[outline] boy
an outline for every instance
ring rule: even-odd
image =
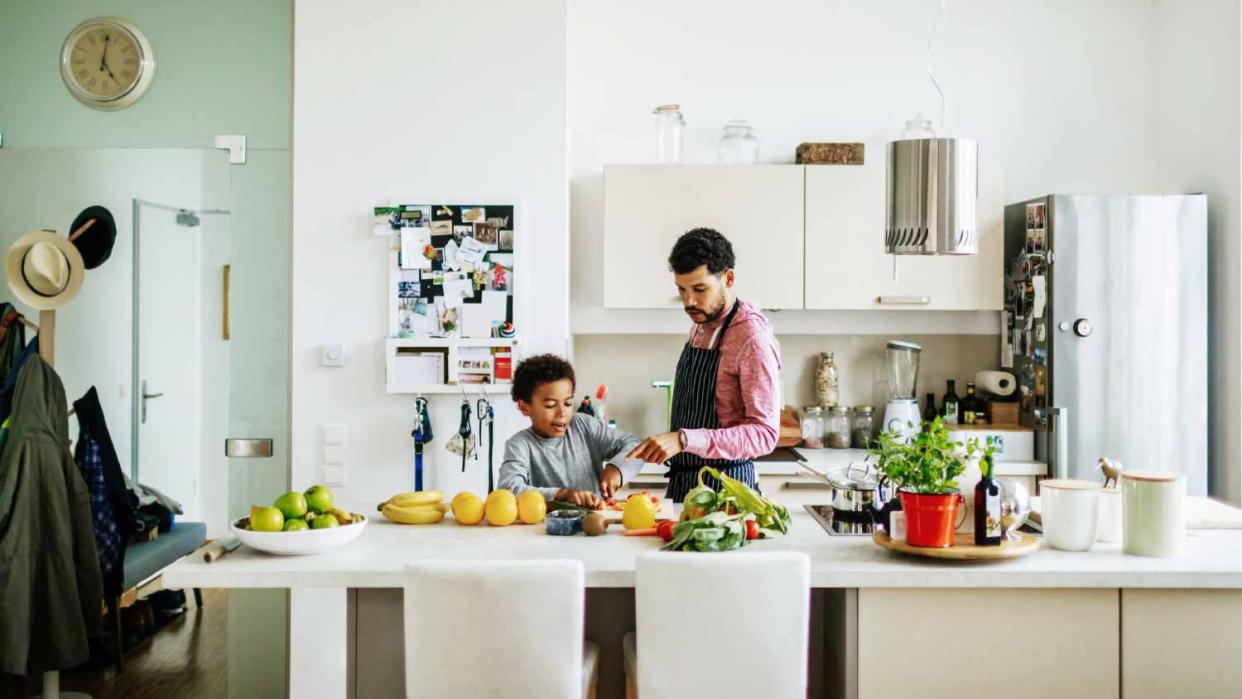
[[[532,488],[541,492],[547,500],[560,500],[595,509],[602,507],[604,498],[609,498],[642,467],[643,461],[626,461],[623,456],[641,442],[633,435],[609,427],[595,417],[575,413],[575,375],[572,365],[556,355],[545,354],[525,359],[515,369],[511,393],[522,414],[530,418],[531,426],[513,435],[507,442],[500,470],[498,487],[510,489],[516,495]]]

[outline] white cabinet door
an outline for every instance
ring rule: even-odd
[[[736,294],[766,309],[799,309],[803,307],[803,167],[791,165],[614,165],[605,167],[605,237],[604,306],[610,308],[648,309],[681,307],[667,260],[676,238],[692,228],[705,227],[717,229],[731,241],[736,255]]]
[[[980,254],[969,256],[891,256],[884,252],[885,166],[882,145],[870,144],[866,164],[860,166],[828,165],[806,166],[806,309],[895,310],[929,309],[936,310],[997,310],[1001,307],[1002,241],[999,230],[981,235]]]

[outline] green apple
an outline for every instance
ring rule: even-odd
[[[283,531],[287,532],[298,531],[304,531],[309,530],[309,526],[303,519],[290,519],[285,522]]]
[[[250,517],[250,530],[258,532],[278,532],[282,531],[284,524],[284,516],[279,508],[273,507],[268,507],[252,506]]]
[[[308,507],[306,498],[302,493],[295,491],[290,491],[279,497],[274,503],[274,507],[280,509],[286,520],[301,518],[307,513]]]
[[[339,526],[338,520],[332,514],[320,514],[311,523],[311,528],[315,529],[334,528]]]
[[[327,488],[321,485],[315,485],[307,489],[304,493],[307,505],[310,511],[318,514],[327,512],[333,508],[333,496],[331,491]]]

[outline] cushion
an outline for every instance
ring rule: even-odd
[[[125,551],[123,585],[123,589],[129,589],[149,578],[196,549],[206,541],[206,525],[200,522],[176,522],[169,531],[163,532],[153,541],[129,544]]]

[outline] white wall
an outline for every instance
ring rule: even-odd
[[[1211,428],[1209,489],[1212,494],[1242,505],[1242,353],[1242,302],[1239,275],[1242,270],[1242,245],[1239,220],[1242,209],[1242,108],[1239,33],[1241,19],[1237,0],[1199,0],[1192,3],[1163,0],[1156,3],[1155,70],[1152,95],[1157,131],[1158,182],[1161,189],[1208,193],[1209,203],[1210,270],[1209,275],[1211,352],[1209,370]]]
[[[939,120],[939,101],[925,73],[926,42],[940,3],[927,0],[852,2],[800,0],[760,4],[738,0],[592,0],[569,4],[569,87],[573,327],[575,333],[684,331],[686,323],[679,311],[603,311],[602,302],[603,163],[651,160],[650,109],[659,104],[680,103],[687,118],[686,162],[715,162],[715,144],[725,120],[744,118],[755,124],[763,162],[793,162],[796,145],[805,141],[867,141],[867,158],[882,157],[882,143],[895,137],[916,111]],[[1002,204],[1047,192],[1144,191],[1153,185],[1151,65],[1153,13],[1146,2],[1026,2],[1018,0],[955,0],[935,42],[935,70],[949,97],[948,134],[977,137],[980,144],[980,223],[985,235],[999,235]],[[772,317],[778,333],[998,333],[996,313],[891,314],[786,311]]]
[[[320,426],[331,422],[347,425],[346,486],[338,489],[338,499],[363,508],[413,484],[412,396],[385,394],[382,346],[386,330],[386,241],[371,236],[369,208],[378,200],[428,196],[519,199],[524,208],[517,235],[516,316],[524,353],[566,350],[568,339],[568,220],[566,104],[565,0],[542,0],[520,3],[383,0],[346,5],[328,0],[299,0],[295,13],[293,288],[291,387],[292,423],[292,487],[303,488],[319,479]],[[487,478],[479,466],[464,475],[444,446],[457,425],[459,398],[444,396],[432,398],[435,441],[428,447],[427,484],[451,493],[463,489],[485,492]],[[523,425],[509,401],[500,398],[497,408],[498,444]],[[318,366],[322,343],[342,343],[347,351],[346,367],[331,369]]]

